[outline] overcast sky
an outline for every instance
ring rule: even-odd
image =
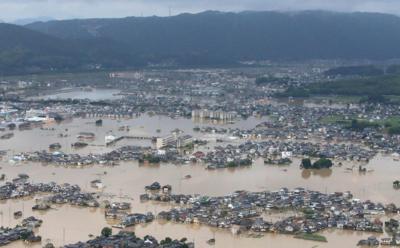
[[[155,15],[168,16],[170,8],[173,15],[185,12],[195,13],[207,10],[236,11],[251,10],[275,10],[288,11],[310,9],[316,9],[353,12],[358,11],[389,13],[400,15],[400,0],[0,0],[0,19],[6,21],[12,21],[18,19],[41,17],[51,17],[57,19],[104,17],[145,16]]]

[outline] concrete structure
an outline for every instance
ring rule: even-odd
[[[175,133],[164,137],[157,138],[156,143],[156,148],[159,149],[169,146],[173,146],[179,148],[183,147],[189,144],[193,141],[193,137],[189,135],[186,135],[178,134]]]
[[[230,120],[236,118],[236,112],[215,111],[210,111],[206,109],[202,110],[193,110],[192,113],[192,118],[208,119],[225,120]]]

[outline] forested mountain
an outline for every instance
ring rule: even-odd
[[[34,23],[26,27],[62,38],[74,39],[107,38],[118,41],[127,45],[137,53],[170,56],[190,55],[194,56],[220,58],[224,60],[263,59],[302,59],[325,58],[391,58],[400,56],[400,18],[390,15],[370,13],[337,13],[313,11],[291,13],[267,12],[248,12],[236,13],[206,12],[198,14],[184,14],[172,17],[131,17],[119,19],[95,19],[83,20],[55,21],[44,23]]]
[[[35,65],[35,61],[46,59],[50,64],[53,58],[56,64],[65,62],[64,68],[74,67],[83,68],[98,64],[108,68],[116,68],[146,65],[150,63],[166,63],[188,66],[203,65],[207,66],[218,65],[229,65],[245,60],[297,60],[320,59],[383,59],[400,58],[400,18],[392,15],[372,13],[340,13],[317,11],[289,12],[252,12],[228,13],[210,11],[197,14],[185,14],[169,17],[131,17],[115,19],[91,19],[39,22],[27,25],[22,30],[8,25],[0,27],[0,42],[2,46],[0,67],[22,64]],[[18,61],[22,51],[33,56],[27,61]],[[8,35],[4,35],[3,29],[8,29]],[[14,37],[12,42],[8,37],[9,36]]]
[[[1,23],[0,26],[0,72],[4,74],[9,72],[14,73],[35,72],[44,68],[48,69],[71,68],[75,67],[79,62],[79,51],[74,45],[56,37],[52,37],[47,35],[14,25]]]
[[[96,39],[97,38],[81,40],[63,39],[27,29],[16,25],[5,24],[0,24],[0,75],[33,73],[47,71],[59,71],[90,70],[95,68],[100,65],[104,68],[120,68],[128,66],[141,66],[136,57],[129,54],[129,49],[115,41],[110,40],[106,38]]]

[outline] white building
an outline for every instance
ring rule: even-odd
[[[107,144],[114,141],[116,138],[115,136],[110,134],[110,135],[105,136],[105,143]]]
[[[230,120],[236,118],[236,112],[215,111],[210,111],[206,109],[202,110],[193,110],[192,113],[192,118],[208,119],[223,120]]]
[[[292,156],[292,152],[288,151],[285,151],[281,152],[281,155],[282,159],[291,158]]]
[[[157,138],[156,143],[156,148],[159,149],[163,148],[167,146],[173,146],[179,148],[183,147],[191,143],[192,143],[193,139],[192,136],[188,135],[173,134],[168,136]]]

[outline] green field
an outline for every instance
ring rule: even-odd
[[[289,97],[287,96],[299,97],[322,96],[328,96],[332,95],[336,96],[367,97],[384,97],[392,98],[400,95],[400,75],[388,75],[384,76],[381,76],[362,78],[344,79],[326,82],[321,82],[304,85],[300,87],[289,87],[284,93],[278,94],[278,96]]]
[[[400,116],[393,116],[389,118],[382,120],[375,120],[371,121],[369,120],[352,117],[353,118],[345,118],[344,116],[336,115],[331,116],[326,116],[319,121],[323,124],[340,124],[347,128],[355,130],[362,130],[365,128],[370,127],[375,128],[382,127],[385,132],[389,134],[400,134]],[[355,119],[357,123],[353,123]]]

